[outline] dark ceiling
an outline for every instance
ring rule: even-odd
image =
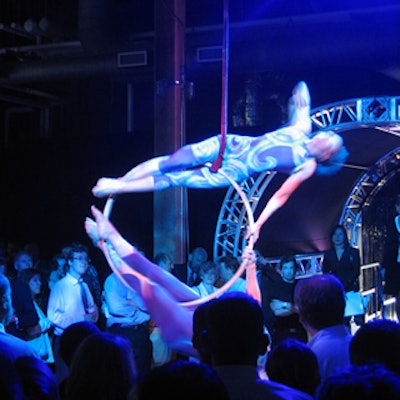
[[[81,223],[92,200],[89,189],[99,176],[121,174],[136,162],[153,155],[153,117],[154,7],[161,7],[175,19],[168,0],[3,0],[0,9],[0,114],[2,121],[2,181],[7,193],[3,201],[0,236],[22,241],[41,240],[49,246],[82,234]],[[256,133],[275,128],[285,119],[284,108],[293,84],[302,78],[310,85],[314,106],[350,98],[379,95],[400,95],[400,5],[398,0],[367,1],[355,0],[322,1],[318,0],[230,0],[230,117],[244,92],[246,83],[251,80],[257,83],[259,107],[263,117],[258,126],[243,128],[244,132]],[[219,130],[220,63],[198,59],[198,51],[209,46],[221,46],[223,0],[186,0],[186,78],[195,84],[195,96],[187,105],[187,141],[198,140]],[[351,151],[350,162],[368,167],[398,142],[396,138],[367,129],[361,136],[355,134]],[[331,213],[327,225],[338,216],[343,200],[359,175],[351,172],[348,185],[340,184],[340,177],[330,181],[336,186],[325,189]],[[117,64],[118,53],[146,51],[147,61],[142,66],[122,67]],[[135,97],[134,129],[132,134],[126,133],[126,85],[133,85]],[[152,213],[151,209],[131,217],[129,223],[147,227],[135,240],[152,237],[151,226],[144,216]],[[197,209],[192,218],[193,224],[213,235],[213,227],[206,226]],[[133,198],[129,197],[119,203],[121,215],[133,206]],[[212,237],[205,240],[193,231],[191,239],[196,246],[203,240],[210,249]],[[288,231],[278,233],[275,222],[275,237],[270,241],[287,240]],[[192,194],[193,208],[202,203],[204,194]],[[308,195],[319,182],[317,178],[304,188]],[[316,204],[314,214],[304,213],[309,219],[325,210]],[[284,224],[295,217],[288,207]],[[224,193],[217,192],[215,198],[221,202]],[[143,198],[135,199],[143,206]],[[328,196],[332,189],[336,196]],[[343,195],[338,194],[342,185]]]

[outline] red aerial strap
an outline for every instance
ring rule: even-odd
[[[223,28],[224,30],[223,35],[222,58],[222,86],[221,109],[221,141],[220,146],[219,153],[217,157],[212,164],[210,168],[211,172],[217,173],[222,164],[226,144],[227,124],[228,120],[227,116],[228,112],[228,84],[229,50],[229,0],[224,0],[224,15]]]

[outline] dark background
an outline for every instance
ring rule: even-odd
[[[28,18],[37,21],[46,16],[59,30],[55,33],[28,37],[0,29],[0,116],[1,120],[0,175],[1,195],[0,238],[20,244],[37,241],[44,257],[50,257],[64,244],[77,240],[89,244],[82,227],[93,203],[103,208],[104,201],[93,198],[90,190],[100,176],[119,176],[137,163],[153,156],[154,95],[156,85],[153,79],[154,5],[152,1],[96,1],[2,0],[0,22],[9,28],[13,22],[21,27]],[[360,1],[287,1],[231,0],[231,59],[229,89],[229,131],[257,134],[279,127],[286,119],[286,103],[297,80],[305,80],[309,85],[314,107],[345,99],[379,95],[400,95],[399,21],[400,7],[396,0],[376,2]],[[264,229],[258,246],[263,254],[274,256],[289,252],[311,252],[325,249],[330,229],[338,219],[347,196],[360,176],[360,170],[345,169],[333,177],[313,177],[300,188],[283,209],[278,211]],[[187,142],[197,141],[219,132],[221,74],[219,62],[198,63],[194,54],[199,46],[212,46],[221,44],[222,0],[187,0],[186,78],[195,86],[194,98],[187,101]],[[127,238],[133,241],[151,257],[153,250],[153,194],[129,194],[118,198],[111,218]],[[216,221],[226,190],[190,190],[189,198],[190,247],[203,246],[212,252]],[[370,129],[342,133],[350,153],[348,163],[369,167],[399,143],[399,138]],[[257,83],[257,124],[240,128],[232,126],[232,117],[245,93],[248,79]],[[148,49],[148,66],[116,69],[117,52],[141,49]],[[126,88],[129,83],[134,87],[133,132],[127,132]],[[48,128],[43,122],[43,110],[49,110]],[[390,199],[399,190],[395,187],[385,190]],[[271,191],[283,178],[278,176],[271,186]],[[155,0],[166,7],[168,2]]]

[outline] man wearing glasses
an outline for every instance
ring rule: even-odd
[[[82,276],[86,271],[90,261],[88,257],[88,251],[86,247],[79,243],[72,243],[67,261],[68,269],[67,275],[55,283],[50,293],[47,311],[47,316],[55,328],[54,333],[54,354],[58,356],[59,340],[61,335],[65,328],[75,323],[83,321],[88,321],[96,323],[98,319],[98,309],[94,302],[94,300],[87,284],[83,281]],[[56,371],[58,366],[57,357],[56,358]]]

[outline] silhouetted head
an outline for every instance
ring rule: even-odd
[[[248,295],[241,292],[230,292],[211,302],[208,308],[208,326],[206,332],[205,344],[211,357],[213,365],[255,365],[259,355],[264,354],[269,343],[268,337],[264,330],[264,317],[263,312],[258,302]]]
[[[184,400],[188,399],[195,400],[229,400],[227,389],[219,377],[209,365],[182,360],[174,361],[153,369],[140,380],[129,397],[129,400],[146,400],[165,399]]]
[[[201,361],[205,363],[211,364],[211,356],[210,351],[205,340],[205,336],[208,329],[209,321],[209,308],[214,300],[211,300],[207,302],[199,305],[195,310],[193,316],[193,331],[192,342],[193,346],[197,351],[199,355]]]
[[[67,398],[74,399],[104,399],[125,400],[134,384],[137,382],[137,374],[131,342],[124,337],[108,333],[101,332],[92,334],[85,339],[78,348],[75,354],[70,368],[70,372],[66,388]]]
[[[371,363],[379,363],[384,365],[389,369],[397,373],[400,377],[400,324],[392,320],[382,319],[378,319],[369,322],[361,326],[354,335],[351,341],[349,350],[351,363],[355,365],[360,366]]]
[[[266,371],[269,378],[274,381],[279,382],[291,387],[302,391],[311,395],[314,395],[317,388],[321,381],[318,362],[317,358],[313,351],[304,343],[294,339],[288,339],[275,346],[268,355],[266,366]]]
[[[338,373],[330,376],[325,380],[320,389],[318,399],[321,400],[377,400],[389,400],[400,399],[400,378],[394,373],[381,366],[375,365],[366,365],[359,367],[353,366]]]
[[[93,322],[87,321],[83,321],[81,322],[75,323],[67,327],[63,332],[60,338],[60,345],[59,354],[68,367],[71,363],[74,355],[77,349],[84,339],[92,334],[100,332],[100,329]]]
[[[345,294],[343,286],[340,280],[333,275],[329,274],[322,274],[299,280],[295,288],[294,296],[294,300],[299,312],[300,320],[306,328],[310,327],[315,330],[319,330],[333,326],[338,325],[343,323],[345,304]]]

